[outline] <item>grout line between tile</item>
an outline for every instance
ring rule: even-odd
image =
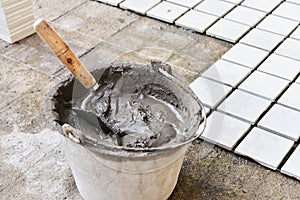
[[[296,141],[292,138],[285,135],[281,133],[265,127],[261,126],[262,125],[257,125],[257,127],[263,130],[267,131],[276,135],[280,136],[289,140],[291,140],[295,142],[298,142]]]
[[[225,111],[216,109],[213,111],[216,111],[227,115],[239,120],[250,124],[251,125],[253,125],[253,122],[249,121],[250,120],[245,119],[233,114],[229,113],[228,113]]]
[[[236,148],[249,133],[254,127],[258,127],[257,124],[273,106],[278,100],[285,92],[289,87],[291,84],[292,83],[296,81],[300,73],[300,71],[297,76],[288,84],[274,100],[258,118],[250,127],[248,132],[247,132],[238,140],[234,146],[233,145],[232,151],[235,151]],[[281,45],[284,41],[283,39],[272,51],[269,52],[268,56],[264,59],[246,76],[236,85],[236,88],[232,88],[234,89],[230,91],[226,97],[215,106],[215,108],[219,108],[218,107],[222,102],[226,100],[226,98],[232,94],[247,78],[252,75],[254,71],[258,71],[257,70],[262,63]],[[284,38],[287,38],[294,32],[297,27],[289,34]],[[232,116],[235,117],[236,119],[236,116]],[[213,109],[212,112],[214,111]]]
[[[49,76],[50,78],[54,78],[55,79],[60,80],[60,79],[52,74],[49,74],[43,71],[38,69],[31,66],[30,65],[18,60],[12,58],[7,56],[1,55],[0,56],[4,58],[5,58],[14,62],[20,63],[26,67],[39,73]],[[56,71],[55,73],[63,68],[62,66],[61,68]]]
[[[275,51],[274,54],[284,57],[290,59],[297,61],[300,61],[300,59],[298,59],[284,55],[276,53]]]
[[[235,4],[235,6],[222,16],[216,16],[218,17],[218,20],[216,21],[207,28],[203,33],[204,34],[211,37],[215,38],[217,37],[212,36],[207,34],[206,31],[212,26],[217,23],[220,19],[224,18],[225,20],[224,16],[225,16],[229,13],[234,9],[239,6],[241,6],[241,4],[245,1],[243,0],[244,1],[239,2],[241,3]],[[228,42],[234,44],[238,43],[236,41],[236,43],[229,41],[226,40],[222,38],[217,38],[220,40]],[[203,11],[198,11],[201,12],[215,16],[217,15],[215,15],[208,13],[207,13]],[[226,0],[224,0],[224,1],[227,2],[232,3],[234,3]],[[198,5],[202,2],[201,0]],[[244,36],[243,34],[240,39]],[[249,32],[247,31],[245,34],[246,34]],[[230,21],[232,21],[231,19]]]
[[[233,90],[230,92],[228,94],[225,99],[220,102],[220,103],[215,106],[216,108],[229,96],[236,90],[237,90],[238,87],[250,76],[251,76],[252,73],[253,75],[254,70],[255,72],[257,68],[269,57],[270,53],[270,51],[267,57],[266,55],[266,58],[265,58],[259,63],[258,64],[256,67],[251,70],[249,74],[242,78],[240,82],[234,87],[233,86]],[[234,63],[233,61],[232,63]]]
[[[251,129],[255,128],[253,127],[258,127],[268,131],[274,134],[282,136],[283,135],[276,133],[278,132],[271,131],[267,129],[263,128],[260,126],[258,126],[259,121],[265,116],[265,115],[273,106],[278,100],[285,92],[293,82],[295,82],[296,79],[297,81],[297,77],[298,77],[300,73],[293,79],[294,80],[290,82],[280,93],[274,100],[258,118],[253,124],[254,125],[251,125],[252,128]],[[241,140],[237,142],[235,148],[234,146],[233,151],[235,150],[238,145],[243,141]],[[243,136],[246,137],[250,131]],[[294,147],[290,148],[293,149],[293,148]],[[286,138],[289,139],[291,138]]]
[[[300,110],[296,108],[292,107],[282,103],[277,102],[277,104],[290,109],[295,111],[300,112]]]
[[[268,13],[266,14],[264,18],[262,18],[259,22],[249,29],[247,33],[249,33],[252,29],[256,28],[257,25],[261,22],[267,17],[270,15],[275,15],[271,13],[280,6],[284,1],[280,1],[282,2],[280,3],[275,7]],[[242,38],[242,37],[236,42],[238,43]],[[272,50],[274,50],[279,46],[277,46]],[[249,8],[247,6],[243,6],[245,7]],[[288,37],[286,36],[284,39],[285,39]],[[295,31],[293,29],[293,31],[291,33]],[[246,35],[245,33],[244,37]],[[282,43],[281,41],[280,45]],[[250,8],[253,9],[255,8]],[[256,8],[255,10],[257,10]],[[280,15],[279,17],[281,17]]]
[[[247,131],[241,136],[243,137],[240,137],[232,148],[232,152],[236,153],[235,152],[236,149],[239,145],[247,136],[252,130],[255,126],[256,125],[251,124]]]
[[[259,117],[255,122],[253,125],[252,130],[254,127],[258,127],[264,129],[262,130],[266,130],[272,133],[288,139],[290,140],[292,139],[282,136],[284,135],[278,134],[278,133],[274,131],[269,131],[271,130],[263,128],[259,126],[258,125],[258,123],[265,115],[274,105],[278,100],[286,91],[293,82],[295,82],[300,74],[300,71],[297,76],[288,84],[285,89],[281,91],[281,92],[275,99],[268,107]],[[293,152],[295,151],[297,145],[299,145],[300,141],[300,140],[299,140],[295,142],[295,143],[288,153],[287,153],[285,157],[281,162],[277,169],[281,169],[281,168],[288,159],[292,153]],[[234,146],[233,150],[234,152],[236,148],[242,141],[242,140],[238,143],[237,141],[235,148]],[[250,130],[249,132],[245,134],[245,137],[249,134]]]
[[[286,19],[298,22],[297,20],[290,18],[280,15],[273,13],[272,14],[272,15]],[[289,3],[291,3],[290,1]],[[273,12],[273,11],[272,10],[272,12]]]
[[[295,151],[298,146],[300,145],[299,143],[300,141],[296,142],[295,142],[293,146],[283,159],[281,163],[279,165],[277,169],[280,170],[281,170],[281,169],[286,162]]]

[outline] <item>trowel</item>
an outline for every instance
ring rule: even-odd
[[[38,19],[33,25],[33,27],[38,34],[42,39],[50,48],[53,52],[59,59],[70,71],[74,76],[86,89],[90,90],[90,92],[87,96],[83,101],[80,109],[74,107],[73,110],[77,113],[81,113],[80,117],[83,112],[87,119],[95,117],[94,113],[90,111],[86,111],[85,108],[86,105],[91,99],[95,93],[99,86],[95,79],[92,75],[71,49],[47,22],[43,19]],[[102,128],[103,131],[113,133],[118,133],[117,129],[113,128],[114,127],[109,127],[105,124],[101,118],[97,117],[99,124]]]
[[[38,19],[33,25],[34,29],[43,40],[51,49],[53,52],[60,60],[70,71],[75,77],[83,86],[91,91],[91,93],[97,90],[99,86],[94,78],[91,74],[79,59],[70,48],[54,30],[50,26],[44,19]]]

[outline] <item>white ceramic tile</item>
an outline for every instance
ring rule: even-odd
[[[259,67],[258,70],[261,71],[280,77],[290,80],[293,80],[296,76],[298,73],[300,69],[300,62],[286,57],[275,54],[271,54]]]
[[[235,5],[235,4],[223,1],[217,0],[204,0],[198,5],[193,9],[204,12],[215,15],[219,17],[221,17],[223,16],[231,10]]]
[[[294,39],[296,39],[300,40],[300,26],[298,26],[296,30],[292,33],[290,37]]]
[[[150,9],[160,2],[160,0],[126,0],[119,5],[122,8],[132,10],[138,13],[143,14],[144,14]]]
[[[291,85],[286,92],[282,95],[278,101],[281,104],[288,106],[292,108],[298,109],[300,112],[300,84],[297,84],[295,83]],[[300,132],[300,129],[299,130]]]
[[[298,50],[300,49],[300,40],[290,39],[292,38],[288,38],[276,49],[275,53],[281,55],[298,60],[300,61],[300,55]]]
[[[296,27],[298,24],[297,22],[292,20],[277,16],[273,15],[268,15],[267,17],[258,24],[256,28],[268,31],[286,36],[290,34]]]
[[[261,72],[257,71],[254,71],[244,82],[243,81],[239,87],[239,89],[244,90],[251,93],[273,100],[278,96],[289,83],[289,81]]]
[[[300,179],[300,146],[299,144],[298,146],[292,154],[288,159],[281,169],[281,172],[290,176],[297,178],[299,181]]]
[[[260,11],[242,6],[238,6],[235,8],[226,15],[225,18],[234,21],[247,25],[251,26],[252,27],[256,25],[261,19],[263,19],[266,14],[265,12]]]
[[[270,104],[271,102],[267,100],[248,93],[240,90],[236,90],[228,97],[227,97],[217,109],[248,121],[252,123],[254,123],[258,118],[267,108]]]
[[[218,103],[231,91],[231,87],[230,87],[202,77],[199,77],[194,81],[189,86],[196,95],[203,103],[205,105],[209,107],[210,108],[212,108]]]
[[[97,0],[97,1],[110,4],[116,6],[120,3],[124,1],[125,0]]]
[[[167,1],[171,2],[184,6],[191,8],[195,6],[200,2],[204,0],[169,0]]]
[[[232,117],[219,112],[214,111],[207,119],[207,124],[206,128],[204,132],[200,137],[212,143],[217,144],[229,150],[231,150],[236,143],[245,133],[250,127],[250,124],[247,123]]]
[[[243,44],[239,43],[234,46],[222,56],[222,59],[237,63],[244,66],[251,68],[253,68],[257,67],[259,63],[260,63],[267,57],[268,53],[267,51],[263,50]]]
[[[251,131],[240,144],[236,149],[235,152],[244,155],[253,159],[265,166],[266,166],[274,170],[277,168],[282,161],[293,145],[293,141],[287,139],[269,132],[255,127]]]
[[[189,28],[190,29],[195,30],[201,33],[205,32],[212,24],[218,20],[218,17],[216,16],[201,12],[196,11],[194,10],[190,10],[190,11],[186,13],[175,22],[175,24],[181,26],[185,28]]]
[[[234,63],[220,59],[219,60],[206,70],[202,75],[204,77],[212,79],[234,87],[245,77],[252,71],[250,69]]]
[[[282,0],[244,0],[241,5],[245,6],[259,10],[263,11],[267,13],[271,12],[274,8],[282,2]]]
[[[275,104],[266,114],[259,122],[258,125],[267,129],[274,131],[280,135],[284,136],[295,141],[299,139],[300,134],[299,123],[300,116],[300,112],[277,104]]]
[[[207,35],[210,35],[218,38],[223,39],[230,42],[236,43],[250,28],[250,26],[249,26],[232,21],[223,18],[218,21],[212,26],[207,30]]]
[[[273,33],[258,29],[252,29],[249,33],[240,40],[241,43],[248,44],[248,45],[264,49],[265,50],[270,51],[274,49],[284,38],[284,36]]]
[[[295,4],[287,2],[283,2],[281,5],[276,8],[273,12],[274,15],[276,15],[291,19],[297,21],[299,21],[300,17],[300,5]]]
[[[175,21],[176,19],[182,15],[187,11],[188,11],[188,8],[164,1],[162,2],[151,9],[147,12],[147,15],[151,17],[155,18],[171,23]]]

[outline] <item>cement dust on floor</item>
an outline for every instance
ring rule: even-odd
[[[299,182],[280,173],[261,166],[245,158],[236,155],[226,150],[224,150],[216,146],[197,140],[193,144],[186,155],[177,185],[169,200],[194,199],[250,199],[298,199],[300,186]]]

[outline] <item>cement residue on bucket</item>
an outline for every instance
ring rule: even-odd
[[[63,93],[70,98],[60,98],[54,99],[56,106],[60,107],[63,112],[59,114],[59,118],[57,121],[60,125],[69,124],[89,138],[111,145],[120,146],[131,149],[134,148],[142,148],[146,149],[158,147],[165,147],[177,145],[185,142],[193,138],[198,127],[201,116],[201,108],[198,101],[190,91],[161,68],[167,68],[156,63],[146,66],[120,63],[122,64],[113,64],[104,68],[97,70],[93,73],[100,86],[96,93],[92,96],[83,90],[80,84],[73,80],[68,82],[72,87],[69,86],[69,92],[65,87]]]

